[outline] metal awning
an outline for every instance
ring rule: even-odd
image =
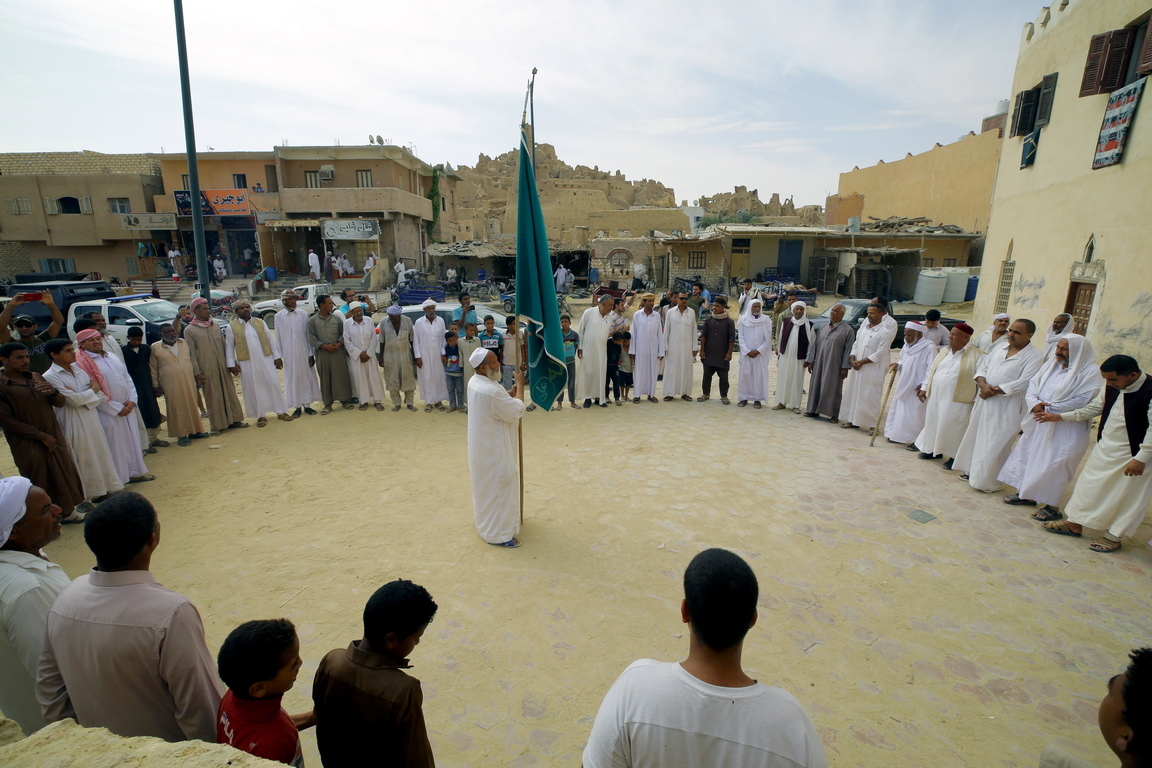
[[[273,228],[316,228],[320,227],[320,220],[314,219],[289,219],[285,220],[281,219],[279,220],[270,220],[263,222],[265,226]]]

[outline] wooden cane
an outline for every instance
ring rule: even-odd
[[[518,439],[520,502],[520,524],[523,525],[524,515],[524,479],[523,442],[523,417],[518,422]]]
[[[893,369],[882,403],[877,423],[873,430],[869,447],[873,447],[880,430],[880,426],[883,422],[884,414],[891,390],[897,375],[897,371]]]

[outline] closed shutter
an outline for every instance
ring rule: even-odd
[[[83,214],[92,214],[93,211],[90,197],[85,196],[79,199],[80,212]]]
[[[1058,73],[1052,73],[1044,77],[1039,90],[1039,95],[1035,123],[1036,128],[1049,124],[1053,105]]]
[[[1016,103],[1010,136],[1018,136],[1030,134],[1035,129],[1036,114],[1040,91],[1038,88],[1019,92],[1016,98]]]
[[[5,201],[6,209],[8,214],[18,214],[19,212],[17,200],[16,198],[6,198]]]
[[[1101,70],[1099,93],[1110,93],[1123,85],[1131,53],[1131,45],[1134,32],[1133,28],[1127,28],[1113,31],[1106,47],[1105,55]]]
[[[1099,81],[1105,52],[1111,33],[1102,33],[1091,38],[1079,96],[1081,97],[1099,94]]]
[[[58,202],[55,198],[43,198],[45,213],[50,215],[59,214],[59,207]]]
[[[1142,48],[1138,55],[1137,62],[1137,73],[1142,75],[1147,74],[1152,74],[1152,25],[1150,25],[1146,32]]]

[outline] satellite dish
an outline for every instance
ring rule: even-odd
[[[382,145],[384,144],[384,141],[379,134],[376,137],[376,143]]]
[[[372,135],[370,133],[369,138],[369,143],[372,144],[374,143],[374,139]]]

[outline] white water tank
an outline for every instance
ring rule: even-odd
[[[938,270],[922,270],[917,281],[913,299],[914,303],[925,306],[936,306],[941,303],[948,281],[948,274]]]
[[[966,268],[949,267],[940,270],[947,274],[947,283],[942,298],[942,303],[956,303],[963,302],[967,288],[969,272]]]

